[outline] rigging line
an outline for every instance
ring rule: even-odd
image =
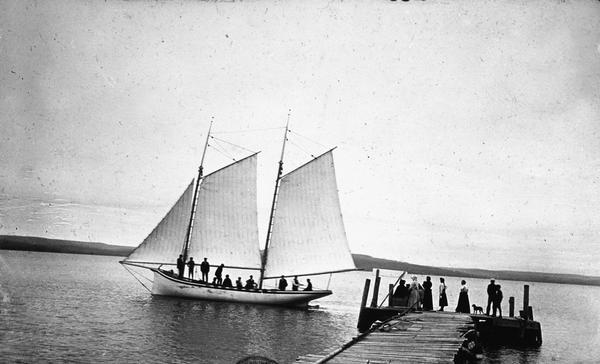
[[[208,146],[213,148],[218,152],[222,154],[224,156],[229,159],[233,159],[231,160],[236,161],[236,159],[232,156],[225,152],[215,145],[211,144],[208,145]]]
[[[290,143],[301,151],[311,156],[313,159],[316,158],[315,156],[306,150],[290,140],[287,141]]]
[[[138,279],[136,275],[124,265],[122,263],[123,268],[135,278],[141,285],[151,293],[151,289],[150,289],[139,279]],[[152,282],[151,280],[145,277],[143,278],[145,278]]]
[[[236,134],[241,133],[256,132],[260,131],[277,130],[283,129],[285,127],[275,127],[271,128],[253,129],[240,130],[238,131],[229,131],[213,132],[213,134]]]
[[[313,143],[323,147],[326,148],[330,148],[316,141],[309,138],[308,137],[298,133],[292,130],[289,130],[289,132],[294,134],[307,140]]]
[[[211,138],[221,142],[226,143],[235,147],[239,148],[243,150],[251,153],[255,153],[255,151],[251,150],[236,144],[230,142],[223,139],[218,138],[213,136],[211,136]]]
[[[398,278],[395,283],[394,282],[393,288],[397,288],[396,287],[399,283],[402,278],[403,278],[406,273],[406,271],[404,271]],[[387,294],[385,297],[381,302],[381,304],[377,307],[380,308],[381,308],[386,299],[392,300],[392,297],[390,297],[389,290]]]

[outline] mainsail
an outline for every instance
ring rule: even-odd
[[[194,181],[192,181],[174,205],[160,222],[148,236],[125,260],[125,262],[135,263],[158,264],[174,263],[181,252],[186,236],[187,226],[189,222],[193,197]]]
[[[344,227],[338,195],[332,152],[328,151],[297,169],[281,177],[276,208],[274,212],[272,232],[265,269],[265,278],[273,278],[283,275],[307,275],[356,269],[350,253]]]
[[[204,177],[198,191],[198,200],[188,255],[199,262],[206,256],[212,265],[224,264],[228,267],[240,267],[261,269],[261,262],[258,237],[257,212],[257,153],[212,173]]]

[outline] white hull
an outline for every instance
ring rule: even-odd
[[[152,289],[152,295],[158,295],[180,297],[192,299],[257,304],[286,306],[301,307],[306,307],[311,300],[326,296],[333,293],[329,290],[301,291],[258,290],[250,290],[231,288],[225,288],[188,280],[181,280],[176,278],[156,269],[152,269],[154,273],[154,279]]]

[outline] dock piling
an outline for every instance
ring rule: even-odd
[[[391,284],[390,282],[388,289],[388,307],[392,307],[393,305],[392,299],[393,297],[394,284]]]
[[[379,288],[380,282],[380,278],[379,273],[380,273],[379,269],[376,269],[376,273],[374,285],[373,290],[373,295],[371,303],[371,307],[377,307],[378,295]]]
[[[521,317],[527,320],[528,318],[529,297],[529,285],[524,285],[523,305],[523,311]]]
[[[515,305],[514,297],[510,296],[512,297],[509,297],[509,317],[514,317],[514,303]]]
[[[363,294],[361,302],[361,309],[364,307],[366,307],[370,285],[371,280],[367,278],[365,281],[364,289],[363,290]]]

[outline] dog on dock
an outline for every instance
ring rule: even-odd
[[[483,314],[483,308],[480,306],[478,306],[474,304],[472,304],[472,306],[474,314],[480,313],[478,314]]]

